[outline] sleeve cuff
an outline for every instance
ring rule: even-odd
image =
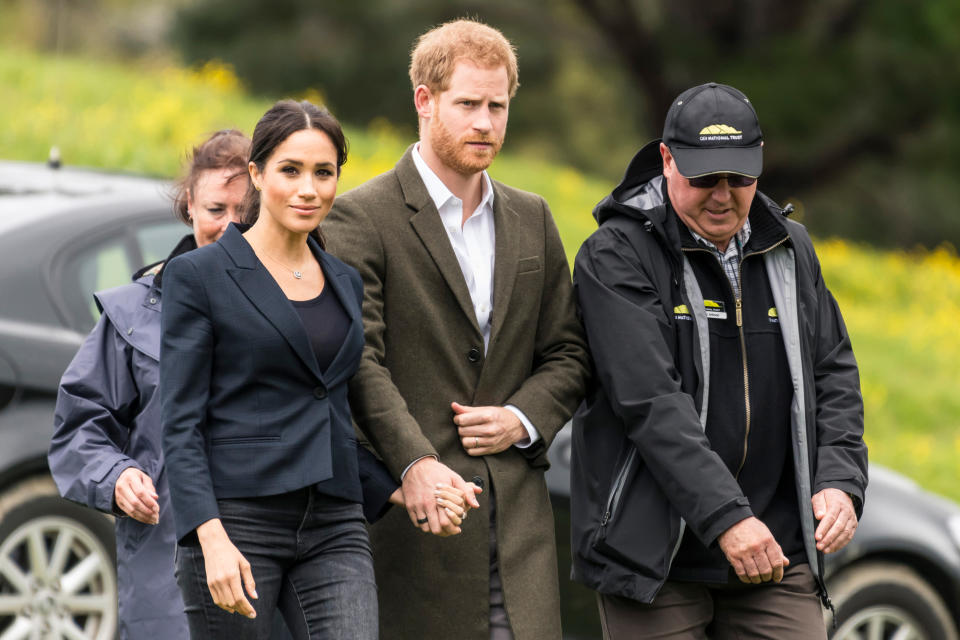
[[[712,522],[705,530],[701,539],[705,546],[712,548],[716,548],[719,536],[733,525],[754,515],[749,504],[740,504],[738,499],[738,503]],[[746,498],[742,502],[747,503]]]
[[[415,459],[409,463],[403,471],[400,476],[400,480],[402,484],[404,478],[406,474],[412,466],[421,460],[428,457],[438,460],[437,456],[432,454],[428,454]]]
[[[528,448],[537,442],[541,437],[539,433],[524,413],[520,409],[513,405],[506,405],[505,408],[515,414],[524,427],[528,435],[527,439],[514,444],[515,447],[522,449]]]

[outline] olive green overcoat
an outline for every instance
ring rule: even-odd
[[[584,394],[589,365],[582,329],[576,317],[569,269],[559,235],[544,199],[494,181],[495,261],[490,344],[486,354],[468,289],[438,212],[417,171],[409,148],[395,168],[340,196],[322,228],[331,252],[359,270],[365,286],[363,308],[366,344],[360,368],[351,383],[350,400],[355,422],[397,479],[412,461],[432,453],[468,481],[476,477],[495,487],[499,563],[507,612],[517,640],[554,639],[561,637],[557,566],[553,516],[543,472],[547,466],[545,449],[576,408]],[[481,509],[470,513],[460,535],[441,539],[414,528],[403,509],[396,508],[370,529],[380,601],[381,638],[489,639],[489,489],[480,497]],[[513,404],[524,412],[543,439],[525,451],[514,447],[493,456],[469,457],[462,448],[450,406],[451,400],[474,406]]]

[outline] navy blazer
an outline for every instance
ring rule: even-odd
[[[164,454],[167,464],[177,538],[182,542],[200,524],[219,515],[216,498],[253,497],[284,493],[332,478],[331,433],[352,422],[347,397],[347,382],[357,369],[364,342],[361,313],[362,283],[358,272],[320,249],[312,238],[307,243],[351,320],[345,341],[326,371],[321,372],[300,317],[235,225],[231,224],[218,242],[174,258],[165,268],[160,367],[160,387]]]

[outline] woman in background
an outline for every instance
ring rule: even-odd
[[[156,392],[159,370],[161,292],[166,261],[140,269],[130,284],[94,294],[102,315],[61,378],[55,414],[55,429],[48,456],[50,470],[63,497],[115,516],[119,599],[119,637],[124,640],[162,639],[179,640],[188,636],[184,606],[174,578],[175,535],[168,486],[160,443],[160,401]],[[248,185],[246,162],[250,140],[237,130],[218,131],[192,152],[183,178],[177,183],[174,209],[176,216],[193,230],[175,246],[168,259],[218,240],[229,222],[238,221],[240,206]]]

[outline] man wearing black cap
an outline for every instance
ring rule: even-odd
[[[858,370],[841,314],[821,275],[818,259],[804,227],[785,218],[787,212],[756,189],[762,166],[762,136],[756,114],[747,97],[732,87],[711,83],[686,90],[670,105],[662,138],[642,148],[628,166],[623,182],[593,211],[601,227],[580,248],[573,277],[597,376],[574,422],[571,492],[574,577],[597,591],[605,638],[825,638],[820,602],[829,603],[823,580],[822,555],[839,550],[852,539],[861,509],[868,474]]]

